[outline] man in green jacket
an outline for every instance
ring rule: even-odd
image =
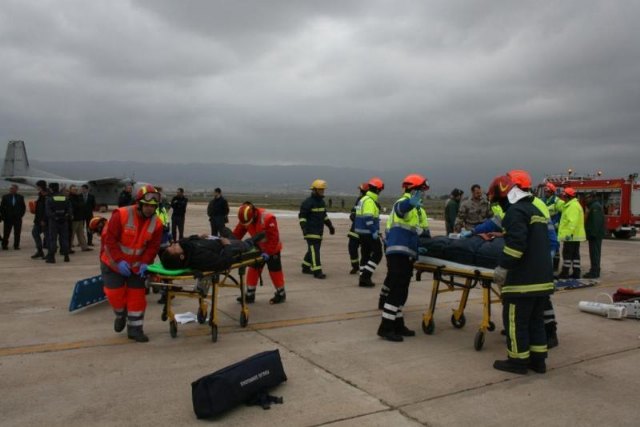
[[[585,230],[589,246],[590,264],[590,270],[582,277],[595,279],[600,277],[600,264],[602,240],[605,234],[605,218],[603,208],[594,191],[586,195],[585,201],[587,205],[587,211],[585,215]]]
[[[562,269],[559,278],[564,279],[570,278],[577,279],[581,278],[580,242],[586,240],[586,235],[584,225],[584,211],[577,198],[575,189],[567,186],[562,193],[562,198],[566,202],[563,208],[558,230],[558,240],[563,243],[562,255],[563,261]],[[571,269],[571,276],[568,275]]]

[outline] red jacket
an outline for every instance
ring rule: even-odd
[[[161,241],[163,229],[161,221],[154,215],[149,218],[144,218],[135,205],[118,208],[114,211],[106,227],[106,233],[103,233],[101,252],[100,258],[103,263],[111,268],[114,272],[118,272],[117,263],[123,260],[128,261],[134,274],[138,274],[140,264],[152,264],[157,254]]]
[[[279,232],[276,217],[272,214],[267,212],[262,208],[258,208],[256,217],[253,222],[245,226],[239,223],[232,232],[237,239],[241,239],[248,232],[251,237],[263,231],[266,233],[266,239],[259,243],[258,245],[261,251],[268,254],[270,256],[281,252],[282,248],[282,244],[279,238]]]

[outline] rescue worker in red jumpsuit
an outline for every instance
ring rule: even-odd
[[[152,263],[159,250],[163,231],[162,223],[155,214],[157,208],[161,201],[161,194],[152,185],[145,185],[139,189],[136,198],[136,204],[119,208],[114,211],[103,234],[100,261],[105,293],[115,313],[114,330],[120,332],[127,326],[128,338],[140,342],[146,342],[150,339],[143,332],[143,320],[146,307],[145,288],[145,276],[148,264]]]
[[[546,372],[547,340],[544,323],[545,303],[554,290],[552,260],[550,256],[550,241],[548,231],[549,215],[536,206],[537,202],[531,191],[531,179],[527,171],[513,170],[504,176],[504,182],[500,184],[501,194],[501,204],[505,213],[502,225],[505,231],[505,245],[497,267],[494,272],[494,283],[501,288],[503,308],[503,317],[507,338],[507,348],[508,358],[504,360],[496,360],[493,365],[495,369],[525,375],[529,369],[541,374]]]
[[[269,300],[270,304],[278,304],[286,302],[285,283],[281,260],[282,243],[280,240],[278,227],[276,217],[262,208],[257,208],[250,202],[245,202],[240,207],[238,211],[238,216],[239,222],[233,230],[233,235],[240,240],[248,232],[251,237],[253,237],[260,233],[265,233],[265,238],[257,242],[257,245],[262,252],[262,256],[265,260],[271,280],[276,290],[275,295]],[[247,292],[245,298],[246,303],[251,303],[255,302],[255,295],[258,281],[264,265],[257,268],[249,266],[247,274]]]

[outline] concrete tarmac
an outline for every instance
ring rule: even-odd
[[[111,425],[152,426],[202,425],[192,410],[190,382],[260,351],[279,349],[288,381],[271,392],[284,398],[284,404],[267,409],[241,406],[214,420],[216,425],[277,426],[477,426],[528,425],[637,426],[639,413],[635,396],[640,393],[640,321],[630,319],[612,320],[578,311],[580,300],[597,300],[599,293],[612,293],[619,287],[640,288],[638,269],[640,239],[603,241],[602,278],[597,287],[557,292],[553,298],[559,325],[559,347],[550,350],[547,374],[512,375],[492,369],[493,360],[506,358],[506,344],[501,334],[500,306],[493,309],[497,330],[487,334],[483,350],[475,351],[473,342],[481,317],[481,293],[474,289],[466,310],[466,327],[456,330],[449,321],[462,293],[441,294],[435,312],[435,334],[426,336],[421,329],[422,316],[428,305],[432,283],[427,273],[420,282],[412,282],[405,314],[407,325],[418,333],[402,343],[391,343],[376,337],[381,313],[376,309],[380,285],[386,270],[383,262],[374,276],[375,289],[358,288],[356,276],[349,275],[347,247],[348,218],[335,218],[337,233],[333,237],[326,233],[321,252],[326,281],[301,274],[300,263],[306,249],[295,215],[279,216],[288,301],[279,305],[268,305],[274,290],[265,271],[263,287],[259,287],[255,304],[250,305],[249,326],[239,327],[238,289],[220,289],[218,342],[212,343],[208,326],[193,323],[179,326],[177,338],[170,338],[168,323],[161,321],[157,294],[149,294],[144,328],[151,342],[140,345],[113,331],[113,315],[107,302],[70,315],[68,307],[73,287],[77,280],[98,274],[98,245],[93,252],[76,252],[69,263],[46,264],[29,258],[35,250],[30,234],[32,217],[29,213],[24,220],[21,250],[0,251],[0,423],[4,426],[64,426]],[[186,227],[188,234],[209,232],[205,205],[189,205]],[[174,304],[177,312],[196,312],[196,300],[177,297]],[[431,220],[432,234],[444,234],[443,222]],[[585,272],[589,264],[587,244],[582,244],[581,254]]]

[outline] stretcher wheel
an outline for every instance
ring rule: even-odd
[[[206,312],[203,312],[202,309],[198,309],[197,316],[197,320],[199,324],[204,324],[206,321]]]
[[[474,341],[474,347],[476,351],[480,351],[482,348],[484,344],[485,339],[485,335],[483,331],[478,331],[475,336]]]
[[[459,329],[465,326],[466,322],[466,319],[463,313],[459,319],[457,319],[455,318],[455,314],[452,314],[451,319],[451,323],[452,323],[454,327]]]
[[[422,322],[422,328],[424,333],[430,335],[432,335],[434,332],[435,328],[435,324],[433,320],[434,319],[430,319],[428,323]]]
[[[212,324],[211,327],[211,334],[212,342],[217,342],[218,336],[218,328],[216,324]]]
[[[240,315],[240,326],[244,328],[245,327],[248,325],[248,318],[247,314],[243,311]]]
[[[494,331],[496,327],[495,328],[495,323],[493,321],[489,321],[488,330],[489,331]]]
[[[169,325],[170,327],[170,334],[172,338],[176,338],[177,336],[177,323],[175,320],[171,320]]]

